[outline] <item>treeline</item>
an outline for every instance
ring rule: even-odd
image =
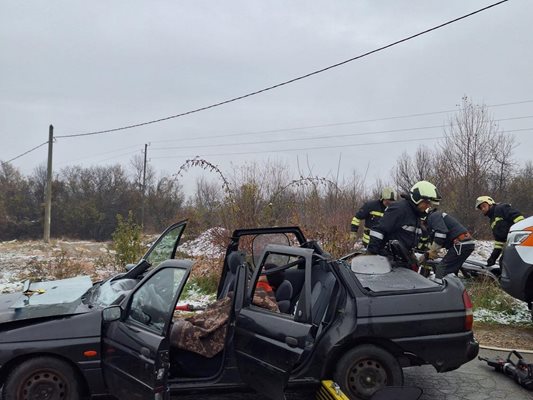
[[[350,221],[355,211],[365,200],[376,197],[383,186],[392,186],[404,193],[418,180],[425,179],[436,184],[443,196],[442,209],[456,216],[479,238],[490,238],[487,221],[474,209],[475,197],[487,194],[493,196],[497,202],[510,202],[527,216],[533,213],[533,162],[517,166],[512,157],[515,139],[497,129],[484,106],[476,106],[465,98],[460,112],[450,120],[445,132],[445,139],[432,149],[419,147],[401,155],[392,171],[390,181],[376,181],[372,187],[366,187],[357,172],[341,181],[337,178],[311,176],[303,171],[294,171],[282,163],[246,164],[229,171],[221,171],[207,160],[197,159],[187,161],[174,175],[156,178],[153,170],[148,167],[143,197],[142,161],[134,158],[128,171],[120,166],[82,168],[69,166],[53,176],[51,236],[98,240],[109,240],[117,225],[117,215],[127,217],[130,210],[147,233],[160,232],[167,224],[187,217],[190,221],[188,232],[194,234],[217,225],[231,230],[240,227],[276,225],[298,225],[303,227],[309,237],[324,240],[330,252],[343,253],[350,245],[348,238]],[[10,164],[2,163],[0,169],[0,240],[43,237],[45,169],[40,166],[31,176],[24,176]],[[197,180],[193,193],[186,197],[179,180],[192,168],[200,168],[210,173]]]
[[[52,192],[51,236],[98,240],[109,240],[116,227],[118,214],[127,217],[129,210],[134,212],[140,225],[141,215],[144,207],[144,226],[149,230],[158,230],[175,217],[177,212],[183,207],[184,197],[177,182],[165,177],[158,180],[151,179],[146,186],[146,194],[143,205],[142,187],[137,180],[120,165],[106,167],[93,167],[89,168],[71,167],[63,169],[53,179]],[[0,240],[39,238],[43,235],[44,202],[44,191],[46,180],[46,169],[39,168],[30,176],[26,177],[8,163],[2,163],[0,167]]]

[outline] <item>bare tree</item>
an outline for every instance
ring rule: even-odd
[[[435,159],[436,157],[431,150],[423,146],[417,147],[417,149],[413,158],[405,152],[401,155],[393,171],[394,182],[401,192],[407,193],[415,182],[422,180],[428,180],[435,184],[440,183],[436,173],[436,164]]]
[[[446,203],[464,222],[472,228],[479,223],[479,219],[472,206],[476,198],[482,194],[489,194],[491,189],[504,187],[504,181],[509,178],[512,165],[511,160],[514,138],[503,134],[490,115],[485,105],[475,105],[466,95],[462,100],[462,105],[460,111],[450,119],[449,124],[445,131],[445,139],[441,145],[440,170],[445,174],[442,178],[446,194],[445,199]]]

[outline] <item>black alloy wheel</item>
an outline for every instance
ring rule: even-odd
[[[365,344],[354,348],[344,355],[338,363],[334,377],[335,381],[340,385],[344,393],[352,400],[369,400],[376,391],[386,386],[399,386],[403,385],[403,372],[398,362],[394,356],[385,350],[374,345]]]
[[[75,373],[69,365],[61,360],[50,357],[37,357],[26,361],[16,367],[8,377],[4,386],[2,394],[2,400],[80,400],[78,380]]]

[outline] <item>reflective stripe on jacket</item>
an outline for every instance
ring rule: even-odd
[[[503,204],[496,204],[491,207],[487,215],[490,219],[490,225],[495,241],[495,248],[503,248],[506,241],[509,230],[512,225],[524,219],[524,216],[517,210],[511,207],[511,205],[501,203]]]
[[[356,233],[362,220],[366,221],[365,222],[363,237],[363,242],[365,245],[369,243],[370,238],[369,234],[371,228],[377,224],[379,220],[383,215],[386,208],[380,200],[375,200],[364,203],[363,205],[357,212],[353,218],[351,224],[351,231]]]
[[[370,242],[368,246],[368,250],[373,253],[378,254],[385,245],[388,240],[398,240],[409,250],[416,247],[422,232],[419,216],[415,205],[404,198],[391,204],[386,210],[383,216],[378,222],[370,231]]]

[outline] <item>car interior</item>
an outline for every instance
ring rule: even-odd
[[[257,266],[274,290],[275,300],[278,306],[280,316],[293,317],[298,307],[298,301],[304,285],[305,277],[304,259],[290,260],[285,255],[287,264],[280,264],[280,260],[265,258],[262,264]],[[193,352],[177,348],[172,345],[170,354],[171,366],[169,377],[181,380],[204,378],[209,380],[220,373],[224,364],[224,352],[232,352],[231,341],[231,330],[228,325],[226,333],[226,345],[224,349],[213,357],[209,358]],[[312,322],[317,328],[318,336],[332,316],[338,296],[333,295],[338,284],[334,274],[329,270],[330,266],[325,260],[317,259],[313,265],[311,277],[311,300]],[[248,271],[253,271],[253,251],[247,252],[245,248],[232,251],[227,257],[227,271],[223,285],[219,295],[219,299],[232,294],[235,285],[238,266],[247,264]],[[263,312],[273,312],[265,308]],[[248,273],[248,280],[253,274]]]

